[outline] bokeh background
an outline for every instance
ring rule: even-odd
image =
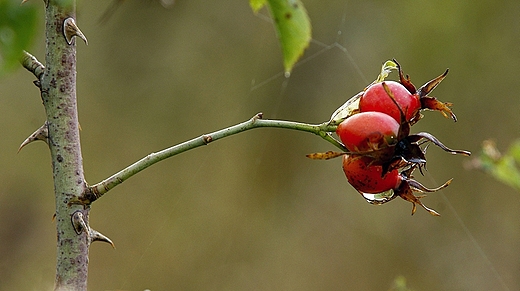
[[[432,146],[428,153],[428,173],[418,179],[431,188],[453,177],[453,183],[441,192],[430,194],[422,202],[440,212],[442,217],[432,217],[422,209],[410,217],[411,203],[398,199],[382,206],[369,205],[347,182],[341,170],[341,160],[315,161],[304,158],[308,153],[335,149],[313,134],[266,128],[242,133],[163,161],[130,179],[93,204],[90,226],[110,237],[117,244],[115,251],[107,244],[94,244],[90,250],[89,290],[389,290],[400,275],[405,277],[409,288],[416,290],[520,290],[520,194],[478,171],[465,169],[464,164],[469,158],[452,156]],[[450,68],[449,76],[433,93],[442,100],[454,102],[458,123],[431,112],[412,130],[432,132],[448,146],[478,152],[483,139],[494,138],[502,150],[520,135],[520,113],[518,70],[520,66],[520,3],[516,1],[304,1],[313,25],[313,42],[289,78],[283,76],[281,51],[266,9],[255,15],[245,0],[221,1],[177,1],[166,9],[157,1],[125,0],[106,22],[99,23],[104,11],[111,5],[108,1],[79,1],[77,23],[89,40],[88,47],[78,41],[78,96],[84,166],[88,183],[95,183],[150,153],[206,133],[244,121],[260,111],[268,118],[317,123],[327,120],[335,109],[376,77],[384,60],[396,58],[418,86]],[[43,108],[31,74],[22,69],[0,80],[0,290],[51,290],[55,274],[55,237],[53,185],[48,148],[42,143],[31,144],[17,155],[18,145],[44,121]],[[43,12],[40,18],[43,27],[30,52],[44,61]]]

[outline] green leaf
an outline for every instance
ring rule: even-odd
[[[269,5],[276,29],[279,40],[281,44],[284,60],[283,62],[286,73],[290,73],[297,60],[302,56],[304,51],[308,46],[311,39],[311,27],[310,20],[302,3],[298,0],[267,0]],[[250,0],[250,3],[255,2],[255,4],[261,3],[261,0]]]
[[[257,12],[265,5],[267,0],[250,0],[250,5],[253,11],[254,12],[256,13]]]
[[[23,50],[27,49],[33,40],[36,31],[37,17],[37,11],[36,6],[27,4],[21,5],[21,1],[13,0],[0,0],[0,76],[1,76],[19,66],[19,62],[22,55]]]

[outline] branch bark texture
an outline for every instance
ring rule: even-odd
[[[79,133],[76,96],[76,49],[75,42],[68,44],[63,33],[63,25],[66,18],[75,17],[75,0],[51,0],[46,3],[46,50],[45,67],[41,80],[41,95],[45,109],[48,126],[48,142],[51,154],[55,192],[57,233],[57,258],[55,290],[86,290],[87,282],[88,258],[88,231],[77,232],[71,220],[74,213],[81,212],[83,221],[88,226],[89,207],[70,203],[82,194],[85,188]]]

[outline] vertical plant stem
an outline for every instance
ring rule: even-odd
[[[72,213],[81,211],[84,222],[88,225],[89,208],[81,205],[68,203],[73,199],[81,195],[85,188],[78,124],[76,96],[76,49],[75,42],[69,45],[63,35],[63,26],[64,20],[70,17],[75,18],[75,0],[51,0],[46,3],[46,63],[41,85],[42,97],[48,123],[49,145],[51,153],[56,205],[57,241],[57,257],[55,290],[86,290],[87,282],[88,258],[88,231],[76,231],[71,221]]]

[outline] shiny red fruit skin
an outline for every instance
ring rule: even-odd
[[[385,148],[397,142],[397,138],[399,131],[399,123],[388,115],[380,112],[364,112],[353,115],[339,124],[336,133],[350,152],[366,152]]]
[[[368,112],[372,111],[381,112],[390,115],[399,123],[401,123],[401,114],[399,109],[385,90],[383,86],[383,82],[371,85],[364,93],[360,99],[359,108],[361,112]],[[421,103],[420,99],[416,94],[412,94],[400,83],[393,81],[385,81],[384,83],[388,86],[394,97],[396,102],[400,107],[407,121],[409,121],[418,114],[421,108]]]
[[[375,194],[394,189],[397,189],[402,181],[397,169],[392,170],[383,177],[381,177],[382,169],[381,165],[370,164],[374,160],[367,156],[347,155],[349,156],[343,156],[343,170],[350,184],[358,191],[365,193]]]

